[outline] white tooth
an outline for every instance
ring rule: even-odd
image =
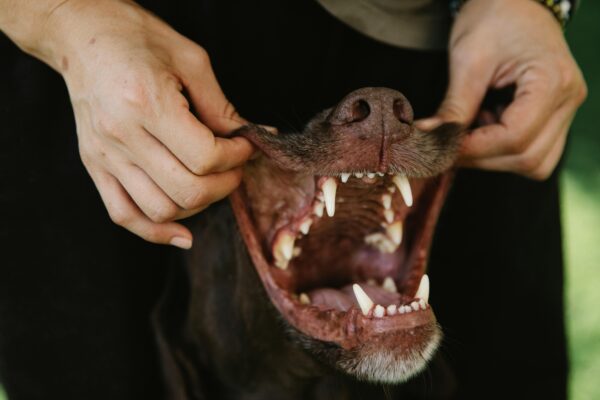
[[[376,232],[365,236],[364,241],[366,244],[370,245],[378,250],[383,253],[392,253],[396,250],[398,246],[393,243],[387,236],[380,232]]]
[[[405,204],[409,207],[411,207],[413,203],[413,199],[410,184],[406,176],[401,174],[394,175],[393,182],[398,188],[404,200]]]
[[[379,304],[375,306],[375,308],[373,314],[376,318],[381,318],[385,316],[385,308]]]
[[[418,302],[422,310],[426,310],[427,306],[427,303],[422,299],[420,299],[419,302]]]
[[[353,291],[361,309],[362,313],[366,316],[374,305],[374,303],[358,284],[353,284]]]
[[[292,259],[293,255],[295,238],[290,232],[281,232],[277,237],[275,242],[274,251],[274,257],[276,262],[275,265],[282,269],[286,269],[288,262]]]
[[[385,278],[382,285],[382,288],[387,291],[393,293],[397,293],[397,288],[394,280],[390,277],[389,276]]]
[[[342,183],[346,183],[348,180],[351,174],[349,173],[342,173],[341,176],[341,181]]]
[[[418,311],[419,309],[419,303],[415,301],[413,301],[410,305],[410,306],[414,311]]]
[[[299,247],[294,247],[293,252],[293,257],[297,257],[301,254],[301,250],[303,250]]]
[[[395,193],[396,189],[396,186],[390,186],[387,188],[388,192],[393,193],[391,194]]]
[[[322,188],[324,196],[326,210],[329,217],[333,217],[335,213],[335,206],[337,183],[334,178],[327,178],[325,182],[323,183]]]
[[[382,204],[385,210],[386,209],[390,209],[391,207],[392,202],[392,198],[391,194],[387,193],[386,193],[382,195]]]
[[[390,224],[393,222],[394,218],[394,211],[390,209],[386,209],[388,210],[384,210],[384,217],[386,221]]]
[[[379,177],[383,177],[385,174],[382,172],[377,172],[377,174]]]
[[[402,314],[412,311],[411,310],[409,306],[407,310],[407,307],[403,305],[399,307],[398,311],[401,315]]]
[[[360,179],[361,178],[365,175],[362,173],[355,173],[354,175],[355,177]]]
[[[387,310],[387,315],[395,315],[397,312],[397,306],[394,304],[392,304],[388,306],[386,312]]]
[[[367,284],[370,286],[376,286],[376,282],[375,280],[371,278],[372,279],[368,279],[367,282]]]
[[[389,237],[396,245],[400,245],[402,241],[403,233],[403,228],[402,221],[397,221],[392,223],[386,227],[386,232]]]
[[[311,304],[311,302],[309,296],[305,293],[301,293],[299,297],[299,299],[300,303],[306,305]]]
[[[376,174],[371,172],[369,172],[368,174],[367,172],[367,177],[370,178],[374,178]]]
[[[323,216],[325,205],[323,202],[319,201],[318,201],[314,204],[313,209],[313,211],[316,216],[320,218],[321,217]]]
[[[415,298],[423,299],[427,304],[428,302],[429,295],[430,289],[430,282],[427,274],[424,274],[420,282],[419,287],[416,293]]]
[[[313,222],[311,218],[305,218],[307,219],[303,220],[299,227],[300,232],[305,235],[307,235]]]

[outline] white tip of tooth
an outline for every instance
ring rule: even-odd
[[[379,318],[381,318],[385,316],[385,308],[382,306],[378,304],[379,305],[376,305],[373,313],[374,317]]]
[[[410,306],[414,311],[418,311],[420,307],[418,302],[414,301],[410,304]]]
[[[319,201],[317,201],[314,205],[313,211],[316,216],[320,218],[321,217],[323,216],[325,205],[323,202]]]
[[[367,177],[372,179],[373,178],[377,175],[376,174],[371,172],[369,173],[367,173]]]
[[[382,284],[382,288],[387,291],[393,293],[397,293],[397,288],[394,280],[390,277],[389,276],[385,278]]]
[[[353,291],[359,305],[364,316],[366,316],[372,308],[374,304],[373,302],[360,286],[357,284],[353,284]]]
[[[413,199],[410,184],[407,177],[401,174],[394,175],[393,182],[398,188],[404,200],[405,204],[409,207],[411,207],[413,203]]]
[[[307,219],[303,220],[299,227],[300,232],[305,235],[307,235],[308,234],[313,221],[312,220],[311,218],[305,218]]]
[[[392,197],[390,193],[386,193],[382,195],[382,204],[385,210],[390,209],[391,209],[392,201]]]
[[[362,173],[355,173],[354,175],[355,177],[360,179],[361,178],[365,175]]]
[[[341,181],[342,183],[346,183],[348,180],[351,174],[349,173],[342,173],[341,176]]]
[[[387,223],[391,224],[393,222],[394,218],[394,211],[390,209],[385,209],[383,215],[384,213],[384,217]]]
[[[382,172],[377,172],[377,175],[380,177],[382,177],[386,175]]]
[[[335,206],[337,183],[334,178],[327,178],[322,186],[322,190],[324,195],[325,205],[326,210],[329,217],[333,217],[335,213]]]
[[[312,303],[311,302],[309,296],[305,293],[301,293],[299,297],[299,299],[300,303],[304,305],[308,305]]]
[[[388,306],[386,312],[387,310],[387,315],[392,316],[396,314],[397,312],[397,306],[394,304],[392,304]]]
[[[430,282],[429,278],[427,274],[424,274],[419,285],[419,287],[415,296],[417,298],[421,299],[425,301],[425,303],[428,303],[430,288]]]
[[[289,260],[293,259],[294,251],[295,236],[288,232],[282,232],[276,238],[273,252],[275,260],[275,265],[282,269],[286,269],[288,265]]]
[[[403,235],[403,228],[402,221],[397,221],[390,224],[386,227],[386,232],[389,237],[396,245],[400,245],[402,241]]]
[[[426,310],[427,306],[427,303],[422,299],[421,298],[418,302],[420,306],[420,307],[422,310]]]

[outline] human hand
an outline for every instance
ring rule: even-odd
[[[67,3],[54,14],[54,33],[62,47],[54,50],[54,65],[62,74],[67,84],[75,114],[81,158],[98,189],[112,220],[143,238],[156,243],[168,243],[185,249],[191,246],[192,236],[188,229],[173,221],[195,214],[213,202],[226,196],[237,187],[241,179],[241,165],[253,154],[253,147],[246,139],[218,137],[212,131],[224,136],[244,123],[220,90],[205,51],[135,4],[122,1],[80,1]],[[200,121],[191,112],[183,90],[187,92]]]
[[[513,100],[499,116],[484,112],[478,118],[488,123],[474,129],[463,142],[459,165],[490,170],[514,172],[538,180],[546,179],[553,171],[563,151],[568,131],[577,109],[587,96],[587,89],[582,75],[568,48],[560,26],[551,13],[538,3],[530,0],[468,0],[457,17],[452,30],[449,48],[450,54],[450,83],[444,100],[435,116],[418,122],[420,129],[429,130],[443,121],[455,121],[468,126],[476,119],[486,92],[491,88],[503,88],[515,83],[516,91]]]

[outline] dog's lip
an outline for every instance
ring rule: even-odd
[[[249,209],[246,205],[246,198],[243,188],[239,188],[230,197],[240,230],[256,269],[272,302],[289,323],[301,332],[315,339],[335,343],[346,349],[350,349],[368,340],[373,340],[394,331],[409,330],[418,326],[435,324],[435,317],[430,307],[416,312],[380,318],[374,318],[371,313],[365,316],[356,308],[352,308],[345,312],[334,310],[322,310],[316,307],[302,305],[286,290],[279,287],[273,277],[273,266],[268,263],[264,256],[258,234],[251,218]],[[437,218],[453,174],[448,172],[437,177],[439,187],[436,191],[429,210],[429,216],[425,220],[424,235],[420,240],[423,244],[418,251],[413,254],[413,273],[410,278],[414,282],[408,282],[407,287],[416,288],[425,270],[427,251]]]

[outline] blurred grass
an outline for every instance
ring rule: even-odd
[[[600,310],[600,121],[600,23],[600,1],[594,0],[583,1],[574,21],[567,31],[567,38],[574,54],[586,77],[590,93],[587,101],[581,108],[573,125],[570,143],[566,153],[566,166],[562,178],[563,226],[565,237],[567,290],[566,311],[571,365],[570,392],[571,400],[600,399]],[[5,395],[0,387],[0,400],[6,400]]]

